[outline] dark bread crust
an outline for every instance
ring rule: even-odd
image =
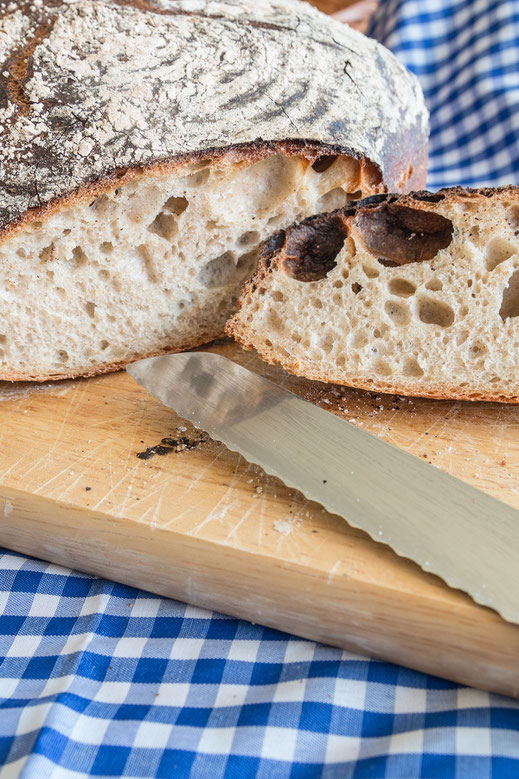
[[[496,188],[463,188],[459,186],[442,189],[434,193],[424,190],[403,195],[389,194],[380,194],[350,203],[336,211],[311,217],[271,237],[264,245],[257,273],[244,284],[236,314],[228,320],[225,330],[227,335],[231,337],[246,350],[256,350],[260,357],[270,364],[277,365],[292,374],[320,382],[342,384],[360,389],[387,393],[441,399],[451,399],[519,404],[519,392],[500,393],[487,386],[479,388],[461,387],[454,380],[450,383],[430,384],[425,387],[422,383],[402,380],[394,382],[378,377],[368,379],[364,376],[349,376],[347,381],[342,382],[335,377],[332,379],[310,360],[303,362],[294,359],[289,355],[280,357],[275,346],[257,345],[254,334],[239,313],[257,296],[262,294],[269,276],[274,273],[287,272],[286,261],[293,261],[293,253],[287,254],[287,247],[294,243],[294,234],[300,231],[307,235],[313,231],[315,236],[320,236],[328,223],[336,231],[338,222],[343,225],[345,238],[354,225],[356,216],[372,212],[390,204],[427,211],[428,206],[442,202],[447,204],[493,197],[497,194],[508,194],[519,199],[519,185],[507,185]]]
[[[255,11],[232,0],[220,11],[217,3],[195,12],[179,0],[78,0],[74,3],[46,0],[40,6],[26,0],[0,0],[0,18],[14,31],[13,8],[22,13],[27,27],[18,36],[12,33],[12,43],[0,68],[0,236],[5,237],[9,231],[31,218],[37,218],[81,197],[101,192],[106,187],[155,165],[176,166],[201,156],[215,159],[233,148],[254,154],[278,144],[316,149],[328,154],[344,154],[368,161],[381,177],[378,191],[405,190],[424,184],[427,154],[427,115],[415,80],[402,70],[380,46],[305,6]],[[219,84],[229,85],[231,99],[219,127],[212,105],[205,109],[204,95],[189,97],[197,103],[199,135],[186,135],[184,124],[195,127],[183,104],[172,102],[169,136],[156,129],[167,114],[159,99],[139,103],[146,128],[109,129],[106,141],[96,134],[100,126],[93,114],[91,100],[99,100],[101,119],[126,98],[124,89],[113,89],[114,101],[101,90],[112,87],[103,81],[103,62],[95,62],[100,74],[78,78],[57,67],[46,46],[61,45],[70,27],[70,37],[62,54],[73,63],[93,48],[91,39],[75,39],[75,26],[86,35],[81,19],[96,12],[122,36],[126,35],[127,14],[136,13],[152,31],[158,19],[163,27],[164,40],[173,43],[188,33],[177,25],[190,24],[188,35],[200,36],[201,50],[214,48],[213,39],[205,41],[209,28],[238,46],[241,38],[255,30],[257,47],[278,52],[288,73],[289,93],[277,95],[277,80],[273,71],[266,74],[269,83],[260,82],[261,72],[250,74],[251,91],[232,97],[232,80],[248,74],[247,68],[260,68],[254,59],[244,63],[241,72],[235,61],[222,64]],[[328,76],[321,100],[309,94],[317,86],[302,74],[294,35],[314,47],[313,58],[330,51],[340,68]],[[370,113],[374,123],[362,133],[348,102],[369,101],[371,89],[361,95],[362,58],[370,57],[373,67],[367,75],[367,86],[394,93],[392,113],[374,102]],[[155,93],[161,82],[151,64],[144,63],[139,79]],[[158,134],[148,148],[142,147],[141,132]],[[84,140],[93,146],[84,158],[77,152]],[[252,113],[240,123],[230,121],[251,106]],[[130,80],[137,78],[123,62],[120,67]],[[304,114],[296,121],[290,117],[297,109]],[[352,149],[352,136],[363,141]],[[229,16],[228,7],[236,6],[236,13]],[[242,123],[251,124],[245,134]],[[101,27],[99,34],[112,32]],[[133,41],[128,31],[128,47]],[[166,59],[161,67],[171,66]]]

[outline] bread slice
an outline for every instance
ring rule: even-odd
[[[247,349],[255,349],[264,360],[307,378],[385,392],[440,398],[519,402],[519,187],[511,186],[495,189],[466,190],[459,188],[444,189],[436,193],[418,192],[405,196],[383,195],[371,197],[327,214],[315,216],[271,238],[265,246],[258,273],[245,286],[237,314],[227,323],[227,332]]]
[[[315,212],[341,206],[351,197],[423,185],[429,120],[418,83],[383,47],[296,0],[210,0],[49,0],[43,3],[0,0],[0,379],[44,379],[93,374],[117,368],[139,357],[191,347],[221,335],[244,278],[254,270],[259,244],[274,231]]]

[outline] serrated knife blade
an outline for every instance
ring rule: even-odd
[[[374,540],[385,543],[400,555],[412,559],[426,571],[439,575],[449,585],[469,593],[477,603],[493,608],[509,621],[519,623],[519,512],[499,501],[340,418],[308,402],[222,356],[210,353],[192,352],[145,359],[132,364],[126,369],[143,387],[182,417],[246,458],[332,512],[341,515],[351,525],[367,532]]]

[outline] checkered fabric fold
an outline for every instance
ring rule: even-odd
[[[365,779],[407,778],[498,779],[519,776],[519,703],[315,643],[5,552],[0,558],[0,762],[2,779],[91,776],[292,779],[315,777]],[[388,45],[421,79],[432,114],[430,187],[452,184],[484,185],[511,182],[519,169],[519,109],[519,0],[382,0],[370,32]]]
[[[519,775],[519,706],[518,702],[293,637],[280,632],[202,610],[6,552],[0,559],[0,764],[5,765],[1,776],[26,778],[95,776],[293,779],[316,777],[427,777],[484,779]]]

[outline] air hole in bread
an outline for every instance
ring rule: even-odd
[[[63,231],[63,235],[67,236],[68,235],[71,233],[71,229],[68,229],[68,228]]]
[[[491,271],[495,269],[498,265],[507,260],[516,253],[516,247],[512,245],[508,240],[499,237],[491,239],[486,248],[485,255],[485,261],[487,270]]]
[[[368,265],[363,265],[362,267],[365,274],[368,278],[378,278],[380,274],[378,269],[372,266]]]
[[[387,315],[396,326],[403,326],[409,323],[411,319],[411,313],[407,305],[401,302],[391,300],[387,300],[384,307]]]
[[[172,196],[165,202],[164,207],[164,211],[169,211],[173,214],[179,216],[188,208],[189,202],[186,198],[182,196],[180,197]]]
[[[90,203],[90,208],[96,212],[100,217],[104,217],[106,213],[112,204],[111,198],[104,194],[99,197]]]
[[[484,356],[488,351],[486,345],[479,341],[475,341],[469,346],[468,350],[468,354],[470,359],[475,359]]]
[[[284,323],[280,317],[275,310],[271,310],[268,314],[267,319],[269,327],[275,332],[279,333],[285,330]]]
[[[415,285],[408,281],[404,279],[400,278],[389,279],[388,285],[388,289],[391,294],[402,297],[408,297],[413,295],[416,291]]]
[[[242,277],[250,275],[256,267],[258,262],[259,254],[259,249],[257,248],[244,254],[239,257],[236,263],[236,269],[240,272],[240,276]]]
[[[19,248],[16,252],[17,256],[18,256],[25,259],[28,256],[26,252],[23,248]]]
[[[322,155],[316,159],[312,165],[312,167],[317,173],[322,173],[329,169],[332,165],[338,158],[338,155]]]
[[[95,315],[96,304],[90,301],[85,304],[85,309],[88,315],[92,317],[92,319]]]
[[[335,281],[332,283],[333,288],[337,288],[339,289],[343,287],[343,283],[340,279]]]
[[[359,330],[353,335],[352,342],[352,346],[359,349],[362,348],[368,344],[368,337],[365,331]],[[352,323],[352,328],[356,326]]]
[[[351,288],[354,294],[356,295],[362,290],[362,286],[357,282],[354,282],[351,286]]]
[[[284,300],[284,296],[281,291],[277,290],[273,290],[271,294],[272,299],[276,302],[283,302]]]
[[[332,350],[334,342],[332,335],[328,334],[320,339],[320,347],[324,352],[325,354],[329,354]]]
[[[407,357],[404,361],[403,369],[402,371],[403,375],[412,378],[419,378],[423,376],[424,372],[419,363],[417,359],[413,357]]]
[[[106,280],[110,279],[110,275],[109,271],[105,269],[101,269],[98,273],[99,278]]]
[[[4,334],[0,334],[0,344],[6,343],[7,339],[7,336]]]
[[[334,210],[342,207],[347,203],[349,198],[346,192],[340,187],[336,187],[323,195],[317,200],[316,207],[317,212],[325,212]]]
[[[463,210],[470,212],[474,212],[478,210],[480,206],[478,200],[464,199],[460,199],[460,205]]]
[[[174,237],[178,230],[178,226],[176,216],[170,213],[160,211],[153,221],[148,227],[149,231],[170,242],[173,237]]]
[[[342,295],[339,293],[337,293],[333,295],[332,299],[335,304],[339,306],[342,305],[343,301]]]
[[[343,355],[339,355],[336,359],[336,363],[338,367],[344,368],[346,364],[346,360],[344,356]]]
[[[443,284],[439,279],[433,278],[426,282],[425,287],[427,289],[431,291],[441,291],[443,288]]]
[[[141,259],[146,276],[151,283],[157,283],[157,276],[153,257],[149,247],[142,243],[136,250],[138,257]]]
[[[474,224],[470,229],[470,238],[474,243],[478,242],[478,241],[480,237],[480,230],[478,225]]]
[[[503,292],[502,301],[499,313],[502,319],[505,320],[509,318],[513,318],[519,315],[519,270],[516,270],[509,278],[506,286]]]
[[[81,265],[85,264],[88,260],[87,256],[84,251],[80,246],[76,246],[72,252],[72,259],[77,265]]]
[[[382,376],[389,376],[393,373],[390,364],[383,360],[379,359],[374,362],[373,367],[374,371],[378,374]]]
[[[108,341],[104,339],[100,341],[100,348],[102,351],[106,350],[109,346],[110,345]]]
[[[198,279],[203,286],[207,288],[216,288],[224,286],[230,282],[235,270],[235,264],[234,255],[230,250],[207,262],[200,271],[198,275]]]
[[[511,228],[515,231],[515,230],[519,229],[519,206],[513,206],[508,209],[506,216],[506,219]]]
[[[66,363],[68,360],[69,356],[66,350],[59,350],[57,353],[58,361],[62,363]]]
[[[312,306],[318,309],[322,309],[323,307],[322,301],[318,298],[314,297],[311,300],[311,302]]]
[[[210,175],[210,171],[206,168],[204,168],[189,176],[188,181],[190,186],[199,187],[206,183]]]
[[[428,324],[437,325],[441,327],[449,327],[453,324],[455,317],[453,309],[446,303],[431,298],[421,297],[418,302],[418,316],[423,323]]]
[[[43,248],[39,253],[39,257],[42,262],[48,262],[52,260],[54,256],[54,244]]]
[[[455,341],[458,346],[463,344],[467,339],[469,334],[467,330],[461,330],[456,336],[456,337]]]
[[[257,243],[260,237],[260,233],[258,231],[250,230],[240,235],[237,241],[238,245],[243,246],[248,246],[252,244]]]
[[[108,254],[112,253],[114,248],[113,244],[110,242],[102,242],[100,245],[100,249],[103,253]]]

